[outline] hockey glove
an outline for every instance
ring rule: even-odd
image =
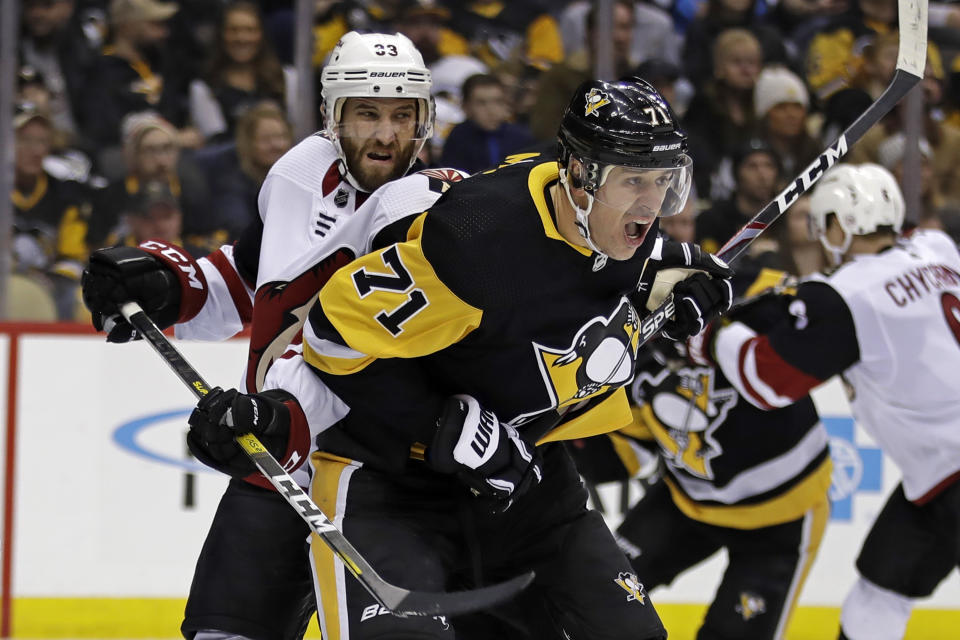
[[[664,240],[659,247],[659,252],[655,249],[651,258],[659,261],[654,263],[657,271],[646,305],[648,310],[654,310],[666,299],[676,284],[697,272],[702,272],[717,278],[730,278],[735,273],[727,264],[712,254],[705,252],[696,244]]]
[[[504,511],[534,483],[539,483],[541,479],[540,457],[535,447],[524,441],[514,427],[500,424],[494,414],[481,408],[475,399],[467,395],[457,395],[447,399],[432,443],[426,452],[426,460],[434,470],[455,475],[476,495],[496,499],[498,511]]]
[[[274,457],[282,460],[286,457],[291,428],[291,401],[298,413],[302,415],[294,397],[283,390],[272,390],[256,394],[242,394],[234,389],[226,390],[216,387],[201,399],[188,420],[190,428],[187,435],[188,447],[195,457],[208,466],[234,477],[244,477],[256,472],[257,468],[235,440],[236,436],[246,433],[254,434]]]
[[[206,300],[207,288],[205,277],[196,262],[185,252],[177,247],[156,241],[148,241],[137,247],[115,247],[96,250],[91,254],[89,262],[81,277],[82,296],[91,313],[95,330],[107,332],[107,342],[125,342],[139,338],[136,331],[119,314],[120,304],[135,300],[162,330],[197,314]]]
[[[729,278],[715,278],[702,273],[696,273],[681,281],[673,287],[675,314],[667,323],[663,330],[663,335],[672,340],[683,341],[690,337],[698,335],[710,322],[729,309],[732,305],[733,291]]]

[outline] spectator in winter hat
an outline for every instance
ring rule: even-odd
[[[764,69],[758,77],[754,90],[754,109],[759,124],[760,136],[766,140],[778,155],[783,172],[787,175],[794,175],[818,156],[821,144],[807,132],[807,119],[809,104],[809,96],[806,88],[799,76],[782,66],[772,66]]]

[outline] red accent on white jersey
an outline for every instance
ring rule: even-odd
[[[389,183],[372,194],[360,193],[340,175],[335,145],[319,134],[302,140],[275,163],[261,188],[258,201],[263,228],[255,294],[239,275],[231,246],[225,246],[198,262],[210,285],[207,303],[194,319],[176,327],[176,336],[187,339],[220,340],[236,335],[252,317],[250,349],[247,366],[239,390],[249,393],[271,388],[286,388],[298,397],[312,434],[327,428],[346,414],[347,407],[321,384],[301,390],[293,379],[316,379],[317,376],[294,373],[306,366],[299,358],[282,358],[290,345],[300,343],[303,322],[320,289],[333,272],[355,256],[369,252],[374,235],[395,220],[427,210],[439,196],[426,176],[413,176]],[[309,480],[303,467],[294,476],[304,487]],[[271,381],[266,378],[275,369],[280,369]],[[466,175],[449,169],[456,178]]]
[[[786,406],[807,395],[815,387],[824,381],[807,374],[788,363],[774,350],[766,336],[756,336],[742,343],[737,360],[739,365],[735,373],[738,379],[734,384],[751,403],[762,409],[769,410]]]
[[[464,179],[466,176],[457,170],[448,168],[430,168],[417,172],[420,174],[435,178],[447,182],[458,182]]]
[[[241,320],[244,324],[252,321],[252,305],[248,288],[236,270],[235,264],[229,260],[223,251],[219,249],[206,257],[221,275]]]

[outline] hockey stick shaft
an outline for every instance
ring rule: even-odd
[[[236,441],[277,491],[298,513],[315,533],[343,563],[380,605],[398,615],[453,615],[487,608],[514,596],[531,582],[534,576],[532,572],[518,576],[508,581],[469,591],[432,593],[407,590],[386,582],[350,543],[307,494],[252,433],[237,435]],[[198,399],[208,395],[210,387],[173,344],[164,335],[136,302],[129,302],[121,306],[121,314],[146,340]]]
[[[719,258],[729,263],[741,255],[759,235],[784,213],[797,199],[811,188],[869,129],[880,121],[923,77],[927,53],[927,26],[928,0],[898,0],[899,45],[897,67],[893,78],[883,93],[829,146],[784,189],[731,237],[716,254]],[[675,312],[675,304],[672,294],[640,322],[640,347],[661,332]],[[556,426],[563,417],[556,414],[549,414],[529,424],[523,432],[530,442],[537,442]],[[572,398],[558,404],[566,405]]]

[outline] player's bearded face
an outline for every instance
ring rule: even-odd
[[[359,184],[366,190],[372,191],[386,183],[403,175],[408,168],[417,143],[417,101],[413,99],[382,99],[348,98],[344,103],[338,133],[349,171]]]

